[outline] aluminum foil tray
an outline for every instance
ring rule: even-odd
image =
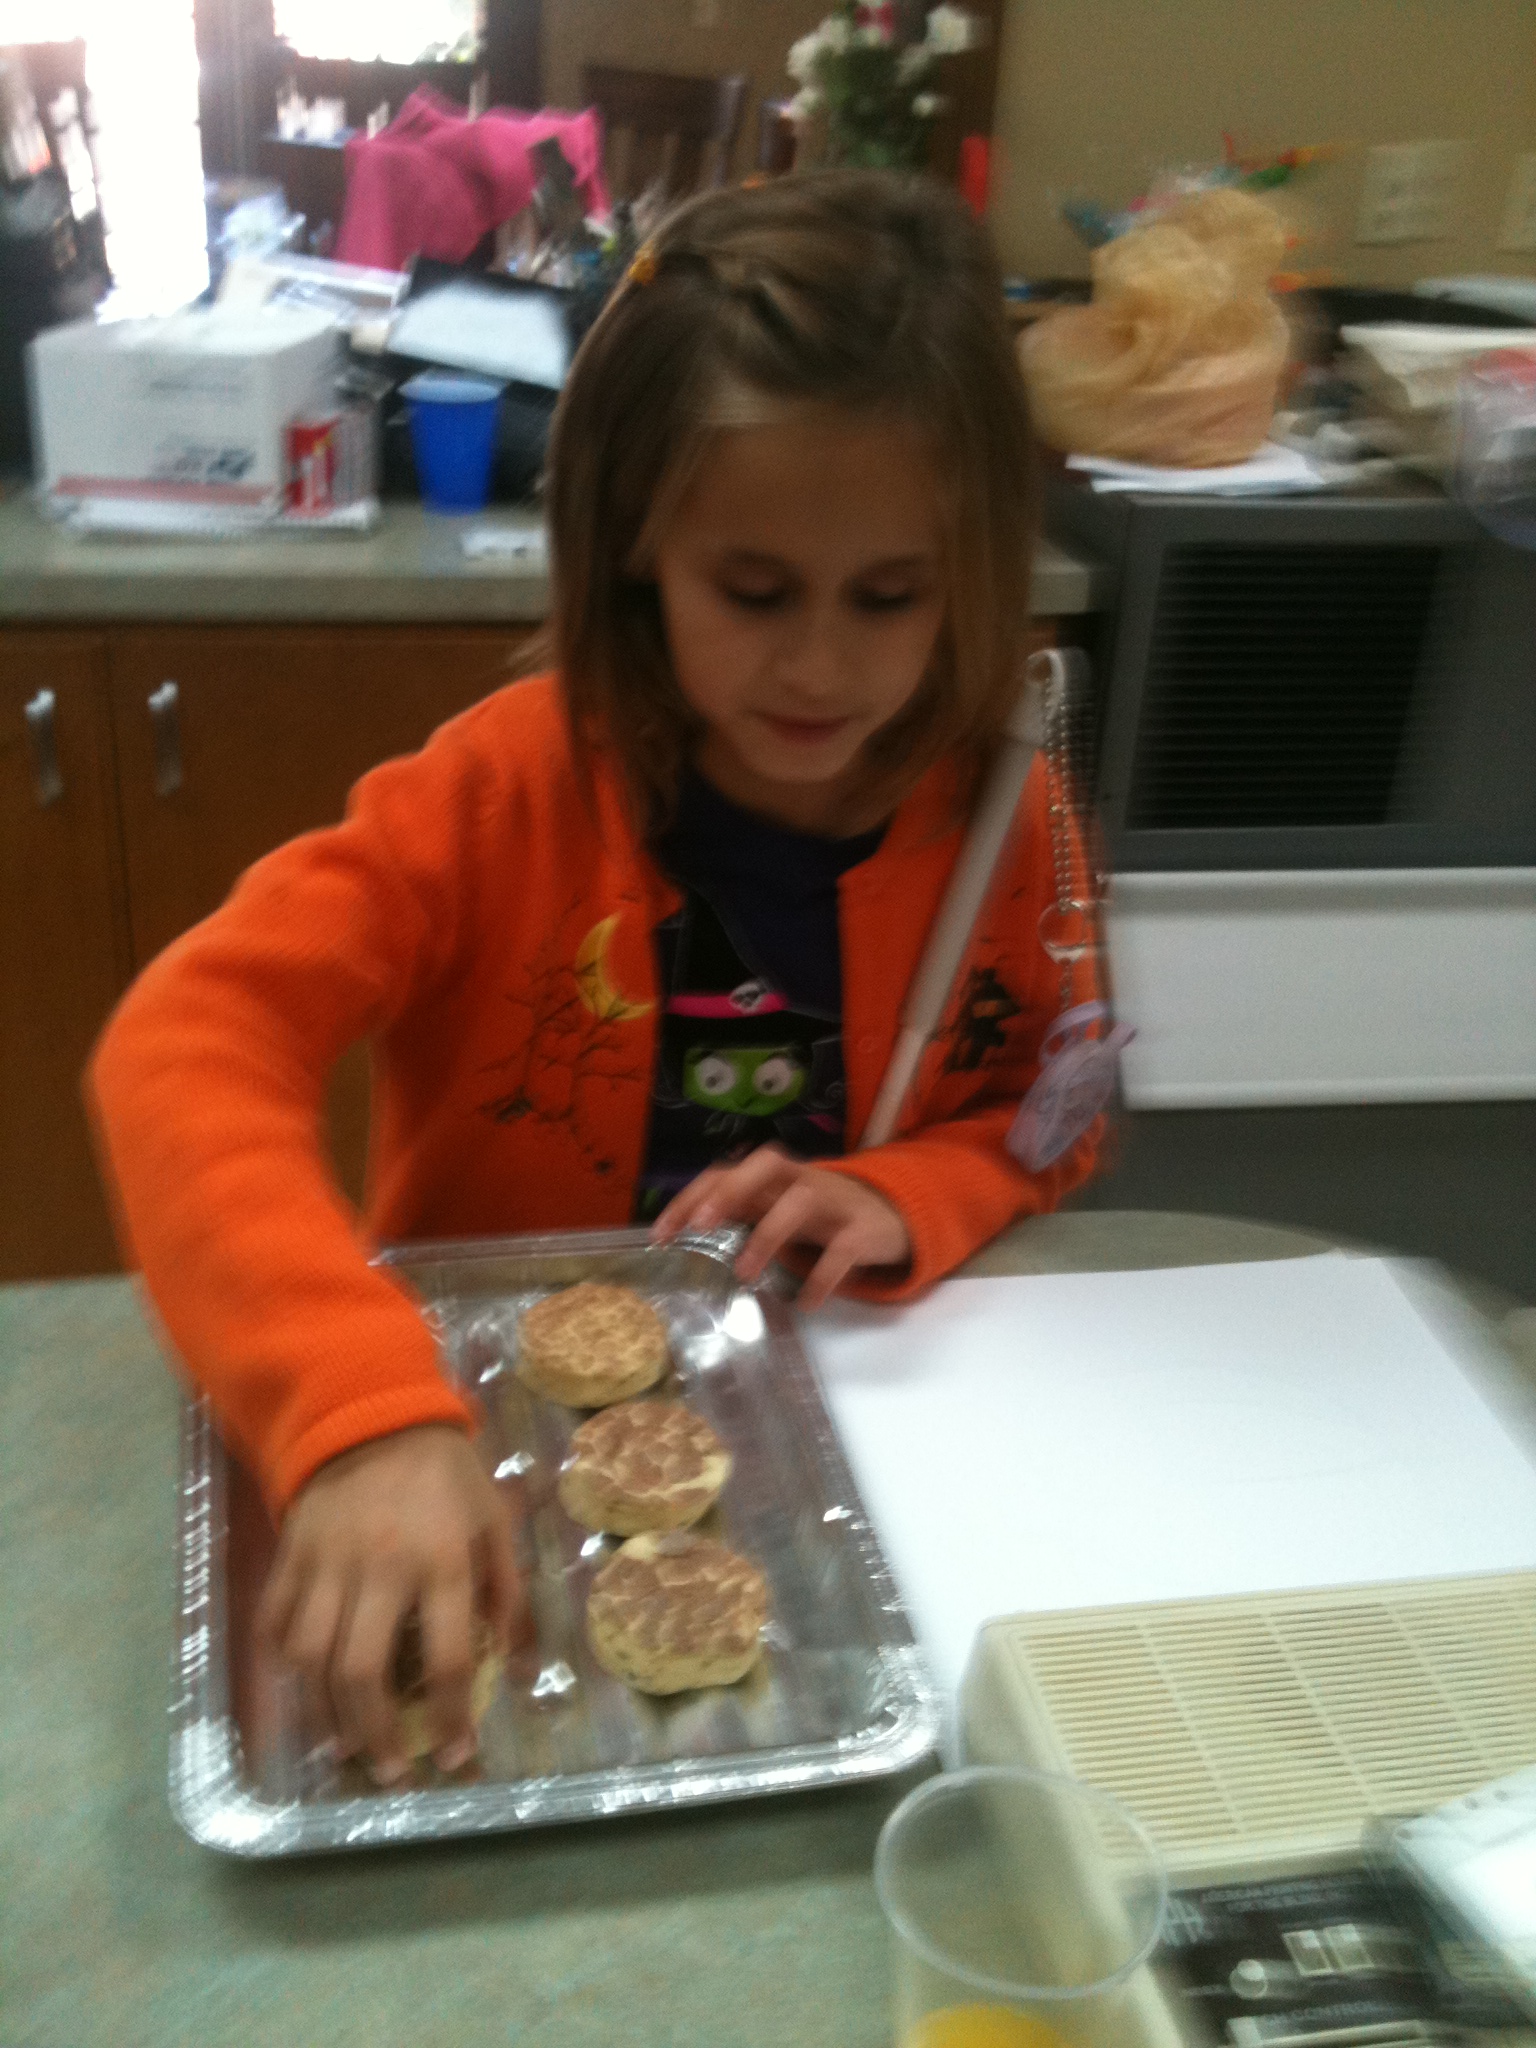
[[[171,1804],[195,1841],[236,1855],[274,1857],[510,1830],[838,1784],[904,1770],[935,1748],[941,1709],[786,1304],[770,1287],[744,1288],[731,1271],[738,1233],[697,1236],[654,1248],[640,1230],[409,1246],[380,1255],[420,1296],[450,1373],[473,1393],[486,1416],[478,1445],[497,1482],[518,1490],[538,1647],[511,1660],[482,1730],[479,1763],[448,1779],[424,1763],[414,1782],[379,1791],[356,1763],[340,1765],[311,1722],[298,1683],[257,1645],[252,1622],[276,1541],[253,1479],[223,1447],[205,1402],[183,1406],[178,1543],[179,1634],[172,1676]],[[584,1639],[584,1605],[590,1578],[614,1545],[573,1525],[555,1500],[555,1481],[576,1414],[528,1392],[514,1373],[519,1317],[541,1295],[581,1279],[624,1281],[651,1301],[669,1325],[673,1368],[658,1392],[684,1398],[725,1440],[736,1462],[723,1498],[704,1525],[765,1570],[772,1600],[763,1660],[739,1685],[654,1700],[634,1694],[596,1665]]]

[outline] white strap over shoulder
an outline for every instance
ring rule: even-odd
[[[1023,686],[1005,727],[1005,738],[990,772],[906,1000],[900,1032],[858,1149],[868,1149],[886,1142],[893,1135],[925,1049],[940,1022],[1014,820],[1029,771],[1073,682],[1068,663],[1085,663],[1085,657],[1052,649],[1035,653],[1025,662]]]

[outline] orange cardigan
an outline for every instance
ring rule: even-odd
[[[360,1442],[416,1423],[470,1419],[440,1372],[431,1334],[399,1284],[369,1263],[370,1248],[389,1241],[625,1225],[642,1164],[654,1062],[657,991],[651,933],[679,900],[628,824],[616,761],[599,756],[592,805],[580,788],[556,678],[512,684],[440,730],[420,754],[385,764],[359,782],[342,825],[302,837],[252,867],[222,909],[157,956],[126,996],[94,1053],[86,1087],[123,1241],[171,1341],[279,1511],[320,1464]],[[1092,1168],[1092,1136],[1042,1175],[1023,1172],[1002,1143],[1059,1000],[1059,974],[1037,943],[1037,915],[1054,894],[1049,832],[1037,774],[951,1003],[894,1142],[831,1164],[883,1193],[903,1214],[914,1247],[910,1270],[887,1297],[923,1290],[1019,1215],[1049,1209]],[[893,1045],[902,1002],[961,842],[954,768],[941,763],[898,809],[875,856],[843,875],[840,891],[848,1141],[864,1126]],[[325,1167],[319,1131],[326,1075],[342,1050],[362,1037],[372,1044],[373,1106],[366,1218],[356,1218]]]

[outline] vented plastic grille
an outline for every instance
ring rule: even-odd
[[[1414,704],[1441,552],[1433,548],[1188,545],[1172,547],[1165,554],[1143,692],[1126,821],[1132,829],[1153,830],[1370,825],[1391,819],[1394,787]]]
[[[1025,1617],[994,1625],[993,1651],[1013,1667],[1005,1680],[1017,1708],[1021,1753],[1044,1758],[1123,1799],[1174,1862],[1254,1864],[1307,1849],[1349,1846],[1367,1817],[1422,1810],[1536,1760],[1536,1573]]]

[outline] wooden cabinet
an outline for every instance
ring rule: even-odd
[[[516,633],[350,629],[170,628],[114,633],[110,648],[110,690],[135,967],[141,966],[179,933],[217,907],[241,872],[255,859],[302,831],[339,819],[352,783],[378,761],[418,748],[436,726],[490,692],[509,676],[519,642]]]
[[[95,1035],[129,978],[171,939],[216,907],[245,866],[298,832],[339,819],[349,788],[372,764],[418,747],[435,726],[493,690],[511,674],[528,629],[169,627],[86,632],[0,632],[0,1028],[4,1032],[0,1073],[0,1280],[105,1270],[116,1263],[79,1106],[79,1072]],[[365,1062],[356,1055],[339,1068],[331,1101],[332,1143],[343,1184],[358,1192],[367,1115]],[[50,738],[26,707],[51,690],[50,724],[63,794],[40,804],[36,774]]]
[[[81,1107],[79,1076],[95,1032],[128,979],[131,965],[118,845],[104,643],[95,636],[18,632],[0,635],[0,1278],[45,1277],[111,1267],[116,1260],[106,1210],[97,1182]]]

